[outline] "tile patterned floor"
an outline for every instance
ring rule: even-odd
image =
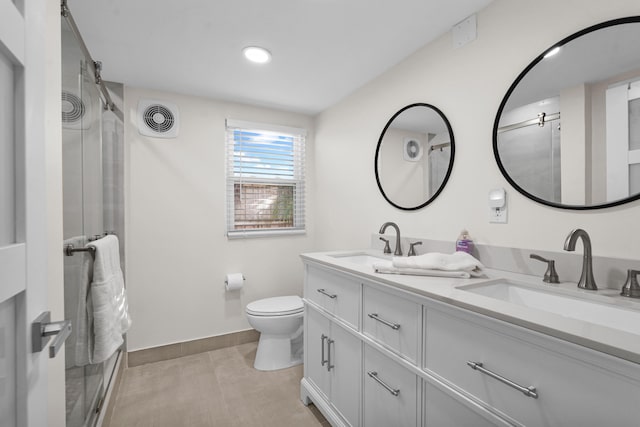
[[[133,367],[124,371],[120,387],[116,394],[113,415],[107,427],[242,427],[284,427],[329,426],[329,424],[313,405],[305,407],[300,400],[300,383],[303,373],[302,365],[283,370],[267,372],[256,371],[253,367],[257,343],[253,342],[190,356]]]

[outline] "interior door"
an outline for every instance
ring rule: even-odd
[[[31,341],[31,323],[43,312],[47,311],[47,236],[46,183],[46,74],[45,25],[47,14],[46,2],[34,0],[0,0],[0,418],[2,426],[50,426],[56,424],[48,419],[48,400],[47,377],[49,362],[49,351],[33,353]]]
[[[614,201],[629,197],[640,192],[640,80],[610,88],[606,92],[606,120],[607,164],[607,201]]]

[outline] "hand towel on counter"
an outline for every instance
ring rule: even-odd
[[[91,350],[91,363],[99,363],[109,358],[123,343],[123,335],[131,326],[123,274],[120,267],[119,248],[118,238],[114,235],[108,235],[102,238],[92,242],[88,246],[96,248],[93,275],[93,281],[90,288],[93,316],[93,346]]]
[[[469,272],[482,270],[484,267],[482,263],[470,254],[459,251],[452,254],[447,254],[434,252],[412,257],[393,257],[393,267],[400,268],[428,269],[450,271],[465,271]]]
[[[72,320],[72,331],[66,342],[65,361],[66,368],[89,364],[88,352],[89,344],[89,332],[92,327],[92,318],[88,317],[87,307],[89,287],[92,281],[92,262],[90,252],[78,252],[71,256],[64,256],[64,281],[65,319]],[[77,236],[64,241],[64,246],[72,245],[76,248],[83,247],[86,241],[86,236]]]
[[[383,261],[373,265],[374,271],[383,274],[397,274],[408,275],[427,276],[438,277],[461,278],[479,277],[483,274],[479,271],[462,271],[464,270],[453,271],[419,268],[394,267],[392,261]]]

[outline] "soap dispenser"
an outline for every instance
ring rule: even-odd
[[[632,298],[640,298],[640,286],[637,280],[637,276],[640,272],[639,270],[627,269],[627,277],[626,282],[622,288],[621,295]]]
[[[463,229],[460,234],[460,235],[456,241],[456,251],[465,252],[471,254],[473,250],[473,242],[469,235],[468,231],[465,229]]]

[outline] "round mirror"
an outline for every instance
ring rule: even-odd
[[[375,173],[378,186],[385,199],[396,208],[407,210],[415,210],[424,207],[437,197],[444,187],[452,170],[455,149],[453,133],[450,124],[442,112],[434,106],[422,102],[406,106],[392,116],[384,128],[378,142],[375,155]]]
[[[640,38],[640,17],[631,17],[605,22],[585,29],[562,40],[538,56],[518,77],[508,90],[500,106],[494,123],[493,136],[494,154],[501,172],[514,188],[529,198],[545,205],[570,209],[593,209],[614,206],[640,198],[640,50],[637,45]]]

